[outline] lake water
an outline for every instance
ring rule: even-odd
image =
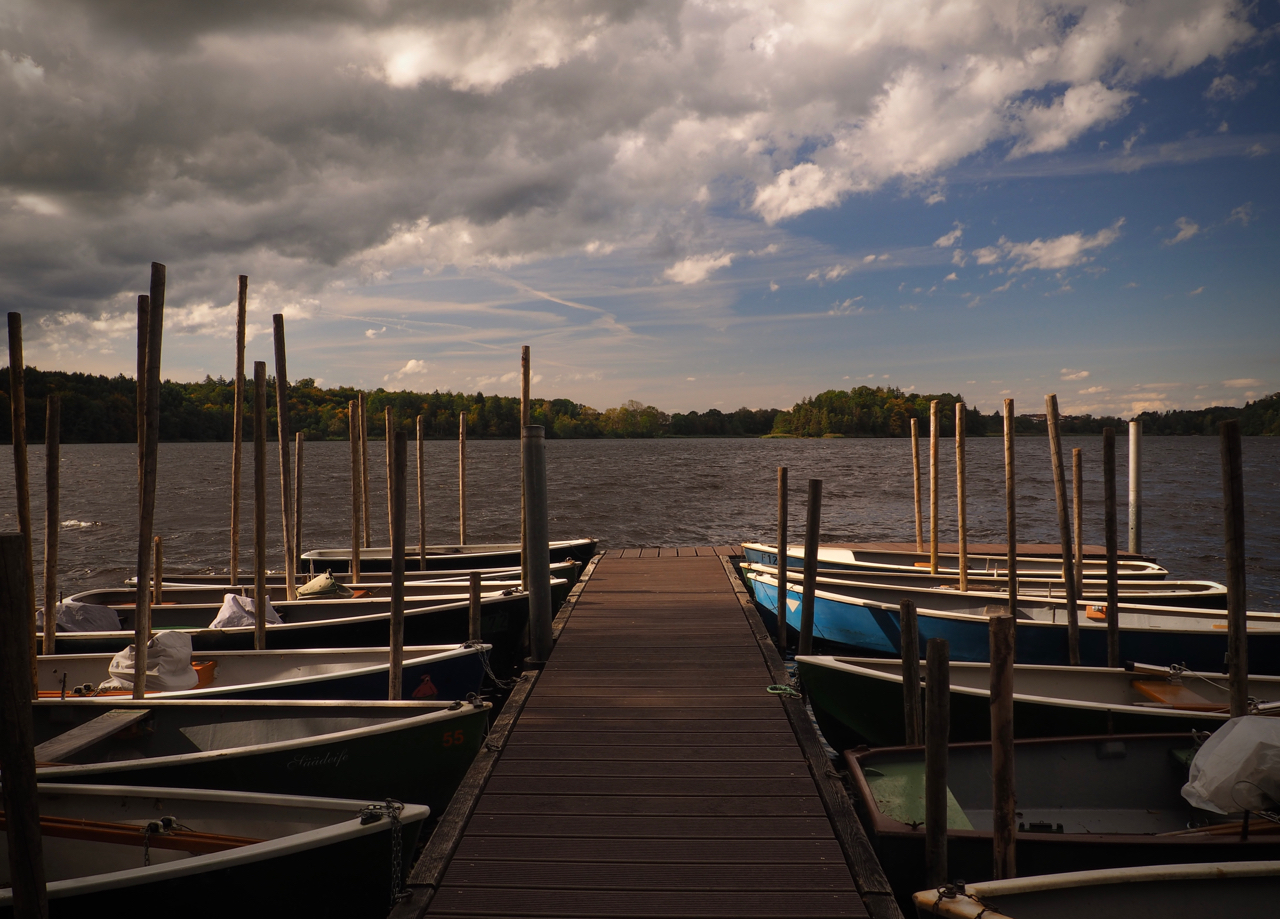
[[[548,441],[547,448],[551,538],[596,536],[604,547],[735,544],[745,540],[772,540],[776,529],[776,466],[790,467],[792,541],[802,539],[807,478],[824,479],[822,539],[830,541],[914,540],[910,440],[689,440]],[[65,595],[91,586],[114,585],[133,572],[136,554],[136,461],[132,444],[62,446],[60,584]],[[1216,438],[1147,438],[1144,443],[1144,548],[1179,578],[1221,580],[1224,576],[1221,472]],[[229,565],[230,443],[160,445],[156,532],[163,537],[167,571],[225,571]],[[1280,609],[1280,438],[1246,438],[1244,445],[1249,604],[1252,609]],[[517,541],[519,533],[519,449],[514,441],[469,441],[469,541]],[[305,444],[304,550],[349,544],[349,447],[344,441]],[[968,440],[968,515],[971,542],[1004,542],[1003,443],[994,437]],[[1058,542],[1047,438],[1017,439],[1019,539],[1024,542]],[[449,441],[426,442],[427,539],[430,544],[457,542],[457,446]],[[1066,438],[1063,448],[1082,447],[1085,467],[1085,533],[1088,543],[1103,543],[1101,437]],[[374,544],[388,544],[383,443],[370,442],[371,492]],[[273,568],[282,565],[278,461],[274,443],[268,447],[268,553]],[[954,447],[943,442],[940,494],[942,539],[955,539]],[[29,448],[38,585],[43,556],[43,446]],[[240,564],[243,571],[252,554],[252,445],[246,443]],[[1121,547],[1127,545],[1127,438],[1117,442]],[[4,530],[17,529],[12,489],[0,489]],[[408,540],[417,541],[416,491],[411,483]],[[1,481],[12,482],[12,453],[0,452]],[[923,446],[927,528],[927,444]]]

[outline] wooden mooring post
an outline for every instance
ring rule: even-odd
[[[918,745],[923,742],[919,663],[920,659],[919,638],[916,605],[911,599],[903,599],[900,605],[900,621],[905,741],[907,745]]]
[[[913,480],[915,533],[916,539],[916,552],[921,554],[924,550],[920,462],[919,451],[919,442],[918,419],[913,417],[910,422]]]
[[[482,580],[482,573],[478,571],[471,571],[469,575],[469,641],[482,641],[482,598],[481,594]]]
[[[805,541],[800,631],[798,646],[798,653],[802,655],[812,654],[812,649],[814,622],[814,606],[820,537],[822,486],[822,479],[809,479]]]
[[[255,650],[266,650],[266,610],[268,603],[266,573],[266,362],[256,361],[254,365],[254,591],[255,623],[254,644]]]
[[[359,425],[359,405],[355,399],[348,402],[351,479],[351,584],[360,583],[362,518],[362,494],[361,490],[362,474]]]
[[[458,447],[459,527],[459,545],[465,545],[467,541],[467,497],[466,474],[466,456],[467,412],[462,410],[459,414]]]
[[[420,413],[416,419],[416,462],[419,551],[419,571],[426,571],[426,507],[424,453],[423,418]]]
[[[56,654],[56,626],[58,603],[58,550],[60,530],[59,512],[60,498],[60,395],[51,394],[47,397],[46,417],[45,488],[46,493],[43,583],[43,633],[42,650],[44,654]]]
[[[32,526],[30,514],[30,484],[26,436],[25,375],[21,314],[17,312],[8,312],[8,323],[11,423],[19,533],[25,538],[25,561],[28,580],[24,596],[31,608],[29,619],[34,624],[35,612],[35,590],[32,551]],[[37,647],[33,624],[30,630],[28,667],[31,683],[30,689],[33,699],[37,691],[38,677],[36,666]]]
[[[1135,554],[1142,554],[1142,446],[1143,424],[1142,420],[1130,420],[1129,425],[1129,452],[1128,463],[1129,493],[1128,516],[1128,552]]]
[[[1004,404],[1004,445],[1007,535],[1007,583],[1008,605],[1011,615],[1016,616],[1018,586],[1017,581],[1017,545],[1016,500],[1014,399],[1005,399]]]
[[[927,642],[926,678],[925,745],[925,871],[927,887],[939,887],[946,883],[948,872],[947,833],[947,780],[949,753],[949,645],[946,639],[934,638]]]
[[[389,700],[402,699],[402,687],[404,651],[405,587],[406,476],[407,435],[403,432],[391,432],[389,427],[388,450],[392,457],[390,490],[391,494],[391,589],[389,627]],[[388,422],[391,417],[388,409]]]
[[[1062,573],[1066,603],[1069,664],[1078,666],[1080,662],[1079,640],[1078,601],[1073,553],[1072,536],[1066,490],[1066,482],[1062,450],[1058,406],[1056,394],[1050,394],[1045,397],[1051,460],[1062,561]]]
[[[531,663],[538,665],[547,660],[552,649],[552,617],[550,583],[550,564],[544,430],[542,426],[527,425],[522,428],[522,453],[528,488],[526,493],[528,516],[527,536],[529,545],[528,557],[530,620],[530,639]]]
[[[238,275],[235,378],[234,387],[233,443],[231,479],[232,505],[231,510],[231,554],[229,570],[229,584],[234,587],[239,583],[240,510],[245,392],[244,356],[245,352],[247,303],[247,275]]]
[[[135,666],[133,678],[133,699],[145,698],[147,660],[147,646],[150,639],[151,613],[150,609],[151,587],[150,583],[158,454],[163,313],[165,300],[166,268],[163,264],[152,262],[148,302],[146,339],[138,344],[145,352],[145,400],[144,431],[141,438],[139,520],[135,606]]]
[[[9,879],[13,900],[13,916],[23,919],[48,916],[48,909],[37,786],[30,675],[36,657],[29,652],[34,638],[33,596],[29,595],[29,544],[22,534],[0,534],[0,725],[0,767],[3,771],[2,795],[7,837]]]
[[[1121,666],[1119,640],[1118,607],[1118,551],[1116,481],[1115,429],[1107,426],[1103,431],[1104,522],[1106,558],[1106,614],[1108,667],[1115,668]]]
[[[152,575],[153,595],[153,605],[157,606],[163,604],[163,544],[162,537],[156,535],[153,539],[153,571]]]
[[[1016,617],[1009,610],[988,606],[990,649],[990,712],[992,747],[993,813],[993,874],[996,879],[1016,877],[1016,797],[1014,763],[1013,704],[1013,684],[1015,649]]]
[[[939,498],[939,456],[940,416],[938,399],[930,402],[930,573],[937,576],[939,565],[939,521],[940,517]]]
[[[1072,452],[1073,517],[1075,575],[1077,600],[1083,597],[1084,549],[1083,520],[1083,461],[1081,448],[1074,448]]]
[[[787,590],[789,565],[788,560],[788,468],[780,465],[777,469],[777,511],[778,515],[777,534],[777,582],[777,623],[776,630],[779,650],[784,653],[787,646]]]
[[[361,391],[358,395],[358,427],[360,450],[360,465],[362,492],[363,543],[365,547],[371,547],[371,512],[368,453],[368,425],[366,407],[366,395]]]
[[[282,314],[273,314],[277,422],[285,579],[287,600],[296,600],[296,565],[297,557],[294,538],[293,494],[291,478],[292,474],[290,459],[290,421],[288,403],[288,386],[284,318]]]
[[[521,587],[527,591],[529,583],[527,517],[527,486],[525,481],[524,452],[522,449],[521,455]],[[530,388],[531,358],[530,347],[526,345],[521,348],[521,429],[531,423]]]
[[[394,446],[395,424],[392,410],[389,406],[384,408],[385,440],[385,453],[386,465],[389,542],[393,539],[392,532],[394,528],[394,500],[393,496],[394,464]]]
[[[959,587],[961,591],[968,591],[968,581],[967,519],[965,417],[966,406],[964,402],[956,402],[955,409],[956,480],[957,484],[957,522]]]
[[[1242,461],[1242,447],[1239,421],[1234,419],[1220,423],[1220,442],[1224,504],[1228,637],[1227,659],[1230,712],[1231,718],[1247,715],[1248,687],[1248,662],[1246,600],[1244,501]]]
[[[294,479],[294,497],[293,501],[294,521],[293,533],[294,557],[299,558],[302,553],[303,501],[303,474],[304,470],[303,453],[303,447],[305,440],[304,432],[295,432]]]

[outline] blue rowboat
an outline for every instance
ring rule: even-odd
[[[1223,672],[1227,641],[1225,612],[1208,610],[1148,608],[1129,606],[1120,611],[1120,658],[1160,665],[1180,664],[1197,671]],[[819,589],[815,591],[814,624],[815,650],[820,647],[832,653],[901,656],[899,604],[862,599]],[[1068,665],[1067,624],[1061,610],[1019,602],[1016,644],[1018,664]],[[990,659],[987,617],[969,612],[952,612],[918,608],[918,627],[921,644],[932,638],[948,639],[951,660],[986,662]],[[1253,613],[1249,615],[1249,663],[1252,674],[1280,675],[1280,614]],[[1088,666],[1106,666],[1106,624],[1084,616],[1079,621],[1081,663]],[[776,631],[777,581],[773,576],[745,568],[744,573],[763,618]],[[789,639],[798,636],[802,586],[792,582],[787,589],[787,622]]]

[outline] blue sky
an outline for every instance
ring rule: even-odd
[[[987,412],[1011,395],[1029,412],[1055,391],[1065,411],[1104,413],[1239,403],[1280,389],[1279,7],[1276,2],[1038,3],[988,2],[559,3],[515,0],[449,12],[360,3],[282,3],[263,13],[173,3],[160,20],[132,4],[19,3],[0,18],[0,97],[10,129],[0,160],[3,295],[27,317],[28,361],[44,368],[131,372],[134,297],[145,290],[150,259],[169,264],[165,375],[179,379],[231,373],[236,273],[250,275],[251,359],[270,359],[270,313],[286,313],[292,374],[335,384],[516,393],[519,345],[533,346],[536,396],[567,397],[603,408],[634,398],[673,411],[788,405],[825,388],[889,384],[919,391],[959,391]]]

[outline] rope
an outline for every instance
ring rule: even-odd
[[[485,674],[497,688],[505,689],[509,689],[514,686],[517,680],[503,680],[498,677],[491,667],[489,660],[489,651],[480,651],[478,655],[481,661]],[[468,641],[464,643],[464,647],[475,648],[482,646],[483,642],[479,641]]]
[[[802,694],[798,692],[791,686],[775,684],[767,687],[767,692],[786,698],[793,698],[798,699],[803,698]]]

